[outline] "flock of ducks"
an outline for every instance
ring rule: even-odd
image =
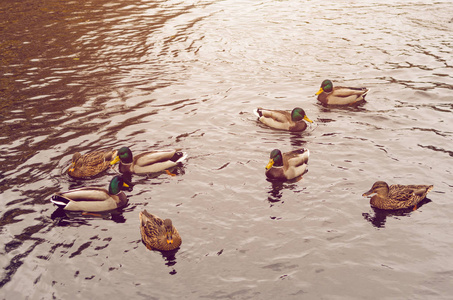
[[[117,175],[112,178],[109,184],[108,190],[95,187],[86,187],[55,193],[50,200],[61,209],[72,211],[102,212],[124,207],[128,204],[128,199],[124,191],[134,186],[127,178],[132,174],[142,175],[167,171],[185,160],[186,154],[178,150],[154,151],[145,152],[134,156],[128,147],[123,147],[117,150],[99,150],[82,155],[78,152],[73,155],[71,165],[67,172],[69,176],[76,178],[89,178],[99,174],[119,163],[119,171],[123,175]],[[370,205],[375,208],[386,210],[395,210],[416,207],[433,187],[432,185],[389,185],[383,181],[378,181],[362,196],[371,196]],[[144,210],[140,212],[139,217],[142,240],[148,249],[163,251],[175,250],[181,245],[182,239],[170,219],[162,219]],[[266,167],[265,176],[271,180],[293,180],[301,177],[307,169],[309,154],[309,149],[300,149],[284,153],[275,148],[270,154],[269,162]],[[308,126],[306,122],[313,123],[307,116],[302,108],[297,107],[290,111],[257,108],[254,112],[260,122],[271,128],[288,131],[299,132],[306,130]],[[369,89],[365,88],[358,88],[334,86],[330,80],[324,80],[319,90],[316,94],[318,101],[325,105],[350,105],[363,101]]]
[[[103,172],[119,162],[119,172],[123,174],[114,176],[109,183],[108,190],[96,187],[84,187],[63,192],[54,193],[50,201],[60,208],[69,211],[103,212],[125,207],[128,203],[128,199],[124,191],[134,185],[128,180],[131,174],[141,175],[161,172],[173,168],[183,161],[188,156],[179,150],[149,151],[133,156],[132,151],[127,147],[123,147],[117,150],[99,150],[82,155],[78,152],[73,155],[71,165],[68,170],[68,175],[75,178],[90,178]],[[182,239],[170,219],[162,219],[144,210],[139,215],[142,240],[148,249],[164,251],[175,250],[181,245]]]

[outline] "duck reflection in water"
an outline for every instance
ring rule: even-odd
[[[298,181],[303,177],[301,176],[290,181],[285,181],[287,182],[273,180],[271,183],[272,185],[268,192],[268,196],[267,199],[270,204],[270,208],[279,202],[284,203],[284,201],[282,201],[283,191],[283,190],[287,189],[288,190],[294,190],[300,187],[294,183]]]
[[[169,273],[170,275],[174,275],[178,273],[177,272],[173,266],[175,266],[177,262],[176,259],[176,254],[179,250],[179,247],[178,249],[167,251],[161,251],[161,254],[164,259],[165,263],[165,265],[173,269]]]
[[[98,219],[111,220],[116,223],[125,223],[126,220],[123,215],[123,209],[118,209],[107,212],[81,212],[67,211],[61,208],[57,208],[51,215],[51,219],[58,222],[56,225],[59,226],[69,226],[78,227],[82,225],[90,225],[88,221],[91,219]]]
[[[384,228],[386,221],[387,217],[395,217],[393,218],[408,216],[415,210],[417,210],[424,205],[432,201],[428,198],[424,198],[421,202],[419,202],[416,208],[412,207],[404,209],[396,210],[386,210],[380,209],[373,207],[371,207],[374,213],[374,214],[366,213],[362,213],[363,218],[370,222],[374,227],[379,228]]]

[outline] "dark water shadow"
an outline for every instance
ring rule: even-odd
[[[152,250],[147,247],[146,248],[152,252],[156,252],[161,254],[163,259],[164,259],[165,265],[172,269],[169,273],[170,275],[174,275],[178,273],[177,272],[174,266],[175,266],[177,262],[176,257],[176,253],[179,251],[180,247],[179,247],[176,249],[168,251],[166,251]],[[146,244],[145,244],[142,239],[142,244],[146,246]]]
[[[123,223],[127,222],[123,214],[124,209],[117,210],[113,210],[108,212],[80,212],[66,211],[62,208],[58,208],[51,214],[50,218],[54,221],[55,226],[68,227],[79,227],[84,225],[91,226],[89,221],[95,219],[99,219],[110,220],[116,223]]]
[[[384,228],[386,221],[387,217],[395,217],[393,218],[409,216],[414,210],[414,207],[404,209],[396,210],[384,210],[372,207],[374,214],[366,213],[362,213],[362,216],[376,228]],[[416,209],[420,208],[427,203],[432,202],[429,198],[425,198],[418,204]]]
[[[293,148],[296,149],[304,148],[304,147],[307,142],[304,138],[305,137],[307,137],[311,135],[311,132],[303,132],[301,133],[297,132],[290,132],[289,139],[290,137],[290,143]]]
[[[362,100],[360,101],[352,104],[346,105],[330,105],[322,103],[318,101],[317,100],[317,105],[321,108],[321,112],[328,112],[333,110],[342,111],[340,110],[347,111],[368,111],[363,107],[367,102],[367,100]]]
[[[271,186],[267,193],[268,193],[267,201],[270,203],[270,207],[272,207],[276,204],[280,202],[280,203],[284,203],[284,201],[282,201],[283,191],[284,190],[293,190],[299,188],[299,187],[296,183],[302,179],[304,175],[309,171],[307,169],[303,174],[291,180],[284,181],[282,180],[269,179],[267,178],[266,180],[271,183]]]
[[[179,248],[177,248],[177,249],[169,251],[161,252],[161,254],[165,262],[165,265],[172,269],[173,270],[169,272],[170,275],[174,275],[178,273],[174,267],[176,264],[177,263],[176,258],[176,253],[178,252]]]

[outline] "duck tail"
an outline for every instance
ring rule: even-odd
[[[187,153],[178,151],[179,152],[176,152],[174,156],[170,159],[176,163],[179,163],[183,161],[187,158]]]
[[[65,208],[64,207],[71,201],[57,194],[54,194],[51,198],[51,200],[50,201],[59,207]]]
[[[370,90],[371,89],[363,88],[365,91],[362,95],[363,98],[365,98],[365,97]]]
[[[262,115],[261,108],[257,108],[253,110],[253,112],[259,119]]]
[[[308,149],[304,148],[298,150],[296,150],[299,155],[300,155],[301,159],[301,163],[308,163],[310,152]]]

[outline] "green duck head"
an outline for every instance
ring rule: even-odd
[[[386,196],[388,195],[389,187],[387,183],[383,181],[378,181],[374,183],[371,189],[363,194],[362,196],[368,196],[375,193],[378,195]]]
[[[270,153],[270,158],[269,162],[266,167],[266,170],[268,170],[274,166],[278,167],[283,166],[283,162],[281,150],[275,149]]]
[[[321,86],[319,90],[316,94],[317,95],[321,94],[323,92],[327,93],[331,93],[333,89],[333,84],[331,80],[325,79],[321,84]]]
[[[113,165],[120,161],[125,164],[129,164],[133,162],[133,156],[131,150],[127,147],[121,147],[117,152],[117,156],[109,163],[112,165]]]
[[[173,243],[173,239],[172,234],[173,236],[173,230],[172,221],[169,219],[165,219],[164,222],[164,224],[166,232],[167,244],[171,244]]]
[[[308,122],[312,123],[313,121],[309,119],[306,115],[304,110],[302,108],[298,107],[297,107],[293,109],[291,113],[291,117],[292,121],[296,122],[299,121],[304,120]]]
[[[118,176],[113,177],[109,185],[109,194],[113,195],[117,195],[119,193],[123,190],[124,190],[123,187],[128,188],[129,188],[129,185],[125,183],[123,177],[120,175],[116,175]]]

